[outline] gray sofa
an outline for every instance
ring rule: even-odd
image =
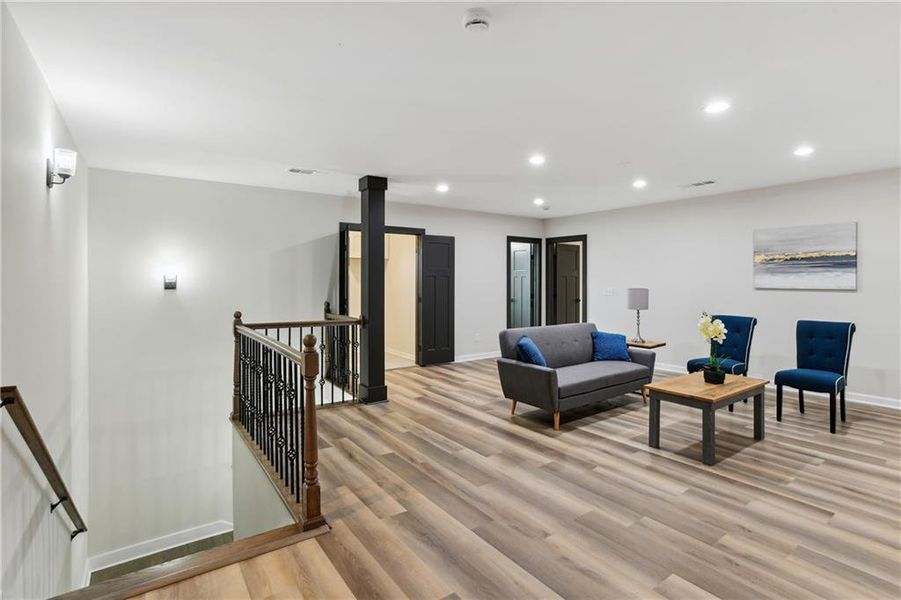
[[[499,333],[501,357],[498,361],[498,370],[504,396],[513,401],[511,414],[515,413],[517,401],[552,412],[554,429],[559,430],[560,411],[581,406],[627,393],[641,390],[643,385],[652,382],[655,362],[655,352],[632,348],[628,350],[633,362],[621,361],[592,361],[593,347],[591,333],[597,330],[593,322],[550,326],[508,329]],[[542,367],[517,360],[517,343],[524,334],[530,337],[539,348],[549,367]]]

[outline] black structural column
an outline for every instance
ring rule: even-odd
[[[360,380],[360,395],[363,402],[370,403],[387,400],[387,388],[385,384],[385,275],[385,192],[387,188],[387,178],[368,175],[359,179],[359,190],[361,194],[361,310],[362,314]]]

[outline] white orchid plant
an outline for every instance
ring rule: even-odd
[[[719,319],[713,319],[708,313],[703,312],[698,323],[698,328],[701,334],[711,346],[711,351],[710,358],[708,363],[709,367],[720,373],[725,372],[722,364],[714,349],[713,341],[721,345],[725,341],[728,331],[723,322]]]

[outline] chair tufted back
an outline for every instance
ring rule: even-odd
[[[750,349],[754,330],[758,320],[754,317],[727,315],[713,315],[713,319],[720,319],[723,323],[727,330],[726,338],[723,344],[711,342],[711,348],[719,357],[732,359],[744,363],[747,369],[750,356]]]
[[[811,369],[831,372],[841,374],[847,378],[847,373],[852,337],[856,330],[856,324],[848,322],[835,322],[802,320],[797,323],[796,331],[797,361],[798,368]]]
[[[517,359],[516,344],[523,335],[529,336],[538,347],[550,368],[555,368],[591,362],[593,349],[592,332],[596,330],[596,326],[592,323],[569,324],[509,329],[501,331],[498,336],[502,358]]]

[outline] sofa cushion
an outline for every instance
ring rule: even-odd
[[[532,339],[527,336],[523,335],[517,344],[518,360],[543,367],[547,367],[547,363],[539,349]]]
[[[631,362],[631,358],[629,354],[625,335],[597,331],[592,333],[593,349],[592,361],[617,360]]]
[[[649,371],[646,366],[632,362],[618,361],[596,361],[557,368],[557,373],[559,392],[559,397],[563,398],[594,391],[603,388],[649,378]]]
[[[579,323],[539,327],[517,328],[504,330],[499,333],[499,341],[502,358],[518,360],[516,345],[524,334],[534,341],[547,363],[548,367],[553,368],[590,362],[592,358],[593,345],[591,333],[597,329],[593,323]]]

